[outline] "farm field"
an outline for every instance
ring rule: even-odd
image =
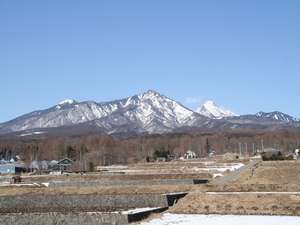
[[[270,224],[275,220],[269,215],[286,216],[293,216],[290,225],[300,217],[300,198],[299,179],[300,161],[281,161],[267,162],[255,159],[231,160],[224,160],[224,156],[206,159],[169,162],[142,163],[125,166],[118,166],[102,167],[100,172],[83,174],[47,175],[22,175],[22,183],[15,185],[7,184],[7,176],[1,176],[0,199],[1,203],[0,212],[6,220],[11,215],[15,222],[21,218],[15,213],[22,212],[24,217],[22,220],[36,218],[38,222],[41,215],[48,217],[51,225],[53,215],[47,213],[58,213],[58,217],[63,221],[70,221],[71,216],[82,212],[86,222],[96,219],[87,212],[95,212],[98,218],[115,221],[116,225],[125,223],[136,224],[140,221],[145,225],[160,224],[173,224],[177,220],[179,224],[193,224],[203,220],[207,224],[218,224],[218,216],[204,217],[208,214],[217,215],[237,215],[225,218],[231,225],[236,221],[242,221],[245,217],[237,218],[238,215],[254,215],[263,217],[248,217],[251,219],[264,218],[260,221]],[[122,213],[122,218],[115,218],[115,212]],[[61,213],[69,213],[67,217]]]

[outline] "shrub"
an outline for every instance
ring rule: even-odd
[[[169,154],[170,156],[170,152],[169,150],[161,149],[159,150],[155,150],[153,154],[153,158],[155,159],[160,158],[164,158],[168,159]]]
[[[88,166],[89,170],[89,172],[94,172],[95,168],[95,166],[93,162],[89,162]]]

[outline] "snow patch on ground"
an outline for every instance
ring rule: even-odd
[[[213,179],[214,179],[218,177],[223,177],[224,175],[220,173],[215,173],[217,174],[213,174]]]
[[[206,194],[211,195],[235,195],[252,194],[268,194],[275,195],[273,194],[284,195],[300,195],[300,192],[205,192]]]
[[[151,211],[159,209],[160,208],[151,208],[147,207],[145,208],[138,208],[125,211],[122,211],[123,216],[124,215],[133,214],[140,213],[144,212]]]
[[[194,170],[200,172],[200,171],[205,172],[214,172],[223,173],[227,171],[228,171],[232,172],[237,170],[244,166],[244,164],[242,163],[238,163],[234,164],[230,164],[226,165],[226,164],[218,166],[207,166],[207,168],[199,168],[195,167]]]
[[[40,184],[36,183],[24,183],[16,184],[12,184],[9,182],[2,182],[1,184],[0,182],[0,187],[40,187]]]
[[[45,183],[42,183],[42,185],[46,186],[44,187],[49,187],[49,182]]]
[[[163,217],[159,219],[155,219],[149,222],[142,223],[139,225],[203,225],[261,225],[279,225],[283,224],[288,225],[300,225],[300,217],[278,216],[255,216],[223,215],[193,215],[171,214],[163,214]]]

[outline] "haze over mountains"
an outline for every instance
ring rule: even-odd
[[[44,110],[40,110],[29,113],[7,122],[0,124],[0,134],[4,135],[11,134],[19,136],[44,135],[49,133],[64,134],[81,134],[90,133],[121,134],[131,133],[138,134],[147,133],[151,134],[158,133],[178,132],[187,130],[214,131],[244,129],[271,130],[285,128],[298,128],[300,124],[299,120],[288,115],[278,111],[269,113],[261,112],[254,115],[237,115],[229,110],[219,106],[211,101],[207,101],[195,111],[188,108],[166,96],[152,90],[146,92],[116,101],[98,103],[93,101],[78,102],[74,100],[70,99],[61,102],[54,106]]]

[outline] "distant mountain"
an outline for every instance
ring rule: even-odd
[[[1,124],[0,133],[5,133],[29,130],[40,128],[53,128],[78,125],[84,126],[93,124],[110,134],[121,131],[125,132],[129,130],[134,130],[139,133],[143,132],[154,133],[162,133],[171,131],[175,128],[190,124],[193,120],[206,119],[200,115],[185,107],[173,100],[154,91],[150,90],[142,94],[123,99],[110,102],[98,103],[92,101],[82,102],[78,102],[74,100],[65,100],[54,106],[48,109],[33,112],[17,118],[6,123]]]
[[[223,107],[218,106],[217,104],[210,100],[208,101],[207,101],[195,111],[202,115],[208,117],[212,119],[221,119],[227,117],[237,116],[237,115],[229,110],[228,110]]]
[[[107,102],[98,103],[93,101],[80,102],[70,99],[65,100],[50,108],[29,113],[7,122],[0,124],[0,135],[13,135],[19,137],[57,135],[82,135],[92,133],[98,133],[126,137],[132,134],[137,135],[146,133],[151,134],[156,134],[177,132],[194,131],[216,132],[234,130],[258,130],[262,131],[291,128],[300,128],[300,121],[286,114],[277,111],[268,113],[260,112],[253,115],[243,115],[239,116],[230,111],[219,106],[210,100],[206,102],[195,112],[187,108],[181,104],[153,90],[147,92],[123,99]]]
[[[268,112],[270,113],[263,112],[259,112],[255,115],[258,117],[262,118],[266,118],[275,120],[289,123],[299,122],[300,120],[289,115],[278,111],[273,111],[275,112]]]

